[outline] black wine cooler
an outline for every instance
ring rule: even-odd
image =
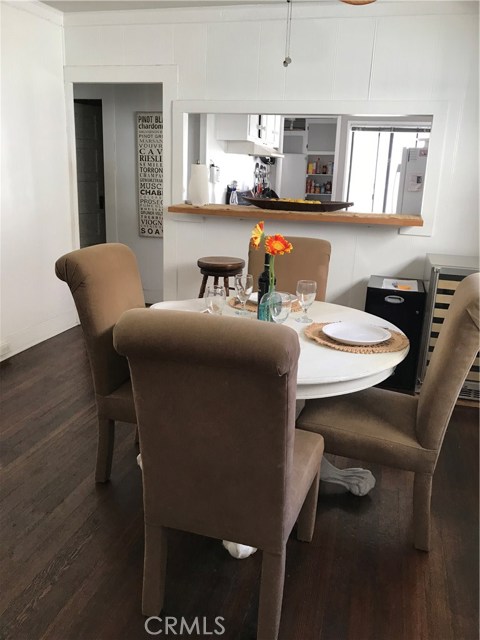
[[[404,278],[396,278],[388,276],[380,276],[372,275],[369,280],[366,297],[365,311],[391,322],[404,332],[410,341],[410,349],[406,358],[397,366],[393,375],[377,386],[407,392],[414,392],[416,387],[425,305],[426,293],[423,281]]]

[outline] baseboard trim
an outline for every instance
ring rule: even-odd
[[[45,321],[33,326],[28,327],[16,333],[2,336],[0,358],[0,363],[25,350],[73,327],[79,324],[78,316],[76,311],[70,311]]]

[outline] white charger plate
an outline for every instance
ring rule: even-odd
[[[375,325],[350,322],[336,322],[324,326],[322,330],[327,336],[338,342],[351,345],[372,345],[381,343],[387,340],[391,337],[391,332],[382,327]]]

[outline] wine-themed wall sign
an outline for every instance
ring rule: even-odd
[[[163,238],[163,114],[159,112],[136,112],[137,162],[137,179],[139,228],[139,236],[146,237]]]

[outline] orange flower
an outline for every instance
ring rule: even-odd
[[[265,248],[266,252],[272,256],[283,255],[291,252],[293,248],[292,244],[285,239],[282,235],[278,234],[272,236],[268,236],[265,241]]]
[[[251,245],[257,250],[264,236],[264,222],[262,221],[257,223],[251,233]]]

